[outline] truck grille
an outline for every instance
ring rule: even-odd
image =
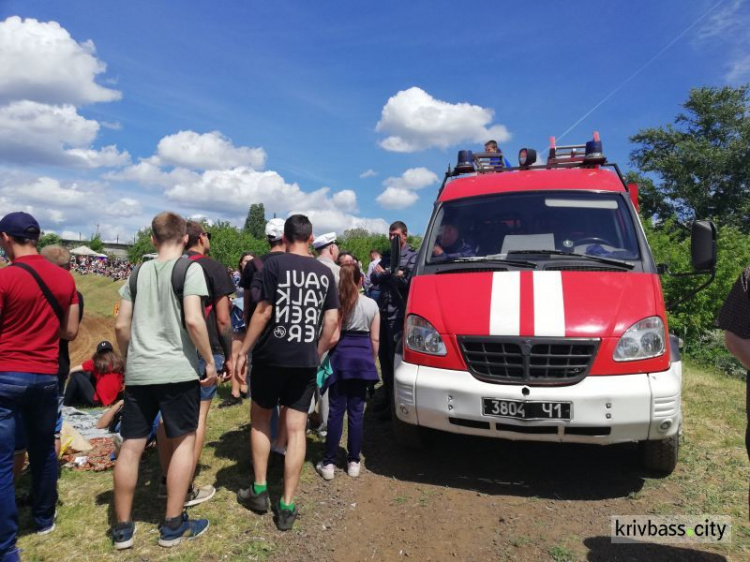
[[[573,384],[581,380],[588,374],[596,356],[599,344],[599,339],[496,337],[459,336],[458,341],[469,370],[475,378],[487,382],[503,384],[550,385],[564,385]]]

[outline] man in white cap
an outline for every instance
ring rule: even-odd
[[[336,264],[339,253],[339,248],[336,242],[336,236],[335,232],[329,232],[316,237],[313,241],[313,248],[317,251],[318,255],[317,260],[324,264],[332,270],[337,286],[339,282],[340,266]]]

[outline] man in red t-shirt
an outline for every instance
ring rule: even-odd
[[[57,464],[54,446],[58,387],[57,383],[59,339],[73,340],[77,334],[79,322],[77,293],[72,275],[39,255],[36,248],[40,233],[39,223],[28,213],[15,212],[5,215],[0,221],[0,245],[13,264],[0,270],[0,560],[18,560],[18,551],[15,544],[18,527],[18,517],[14,494],[12,470],[17,414],[24,423],[32,472],[32,512],[37,531],[46,534],[55,529],[54,518],[57,499]]]

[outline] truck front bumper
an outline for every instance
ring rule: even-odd
[[[644,374],[601,376],[588,376],[575,385],[550,387],[491,384],[476,379],[469,372],[440,369],[407,363],[397,358],[394,386],[396,415],[402,422],[449,432],[515,440],[606,444],[667,439],[679,431],[682,421],[681,406],[682,362],[673,362],[667,371]],[[483,415],[483,398],[520,401],[571,402],[571,420],[523,420]]]

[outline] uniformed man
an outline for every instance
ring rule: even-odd
[[[394,273],[378,264],[371,275],[371,281],[375,284],[380,286],[381,292],[378,302],[381,313],[379,359],[385,392],[373,406],[374,410],[379,412],[382,419],[390,417],[393,394],[394,360],[396,349],[396,345],[403,333],[406,304],[411,277],[416,264],[417,252],[407,242],[408,231],[406,225],[400,221],[396,221],[389,227],[389,239],[396,237],[400,240],[401,246],[399,264]]]

